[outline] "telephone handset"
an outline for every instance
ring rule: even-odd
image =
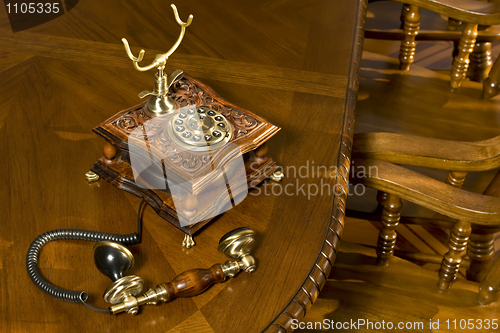
[[[242,270],[248,273],[254,272],[257,267],[256,261],[252,254],[256,242],[255,231],[245,227],[234,230],[223,236],[219,242],[218,250],[231,259],[222,264],[215,264],[207,269],[193,269],[180,274],[168,283],[161,283],[141,295],[144,283],[143,279],[135,275],[124,276],[124,273],[134,265],[134,258],[131,252],[121,244],[105,241],[94,244],[94,261],[99,271],[110,278],[112,282],[105,291],[103,297],[106,302],[111,304],[109,311],[113,314],[124,312],[134,315],[138,313],[140,304],[155,305],[171,301],[179,297],[191,297],[200,294],[213,284],[224,282],[227,277],[233,277]]]
[[[160,54],[147,66],[140,66],[146,52],[142,49],[138,56],[134,56],[126,39],[122,39],[127,55],[132,61],[135,69],[141,71],[156,69],[154,90],[140,93],[139,98],[149,97],[147,101],[118,113],[95,128],[94,132],[106,140],[103,151],[103,157],[92,167],[92,172],[119,188],[143,198],[159,215],[185,233],[183,246],[188,248],[195,245],[192,236],[214,217],[235,206],[245,198],[249,187],[253,187],[269,177],[279,181],[282,177],[274,160],[267,155],[268,150],[266,142],[281,129],[263,118],[226,101],[208,86],[177,69],[169,77],[164,71],[168,59],[180,44],[193,19],[191,14],[185,23],[179,17],[176,7],[172,5],[176,21],[182,29],[176,42],[166,53]]]

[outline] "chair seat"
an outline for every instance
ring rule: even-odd
[[[416,135],[451,140],[472,141],[489,139],[500,134],[500,95],[488,101],[481,98],[482,84],[465,80],[460,88],[454,89],[449,86],[449,76],[414,65],[408,73],[398,70],[399,60],[364,51],[361,67],[361,75],[356,118],[356,132],[389,132]]]

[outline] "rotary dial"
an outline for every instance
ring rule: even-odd
[[[219,148],[229,141],[232,133],[232,129],[230,124],[226,118],[219,112],[207,107],[192,107],[175,115],[171,120],[168,130],[170,135],[179,146],[191,150],[204,151]]]

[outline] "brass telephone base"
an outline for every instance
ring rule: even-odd
[[[144,108],[150,115],[156,117],[160,117],[168,115],[173,113],[177,108],[176,104],[174,100],[168,93],[170,86],[178,76],[179,76],[183,73],[181,70],[177,70],[168,78],[164,75],[155,74],[155,85],[153,91],[144,91],[139,94],[140,99],[152,95],[147,101]]]
[[[171,114],[175,109],[175,101],[171,98],[167,96],[153,96],[148,99],[144,110],[148,111],[152,116],[163,116]]]

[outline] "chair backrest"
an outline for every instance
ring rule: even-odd
[[[401,40],[400,55],[400,69],[409,70],[415,58],[416,44],[417,40],[440,41],[453,41],[455,46],[453,53],[454,58],[451,73],[450,83],[453,88],[458,88],[467,75],[474,81],[481,82],[485,81],[483,97],[490,98],[499,93],[498,82],[500,75],[500,68],[490,73],[492,67],[491,42],[495,41],[500,39],[500,27],[488,28],[488,26],[494,26],[500,24],[500,7],[495,3],[489,3],[470,0],[442,0],[436,1],[414,0],[409,1],[391,0],[404,3],[401,12],[401,29],[368,29],[364,32],[366,38]],[[449,17],[447,27],[431,27],[431,30],[420,30],[421,15],[420,8],[424,8],[441,15]],[[467,23],[463,29],[458,29],[462,22]]]

